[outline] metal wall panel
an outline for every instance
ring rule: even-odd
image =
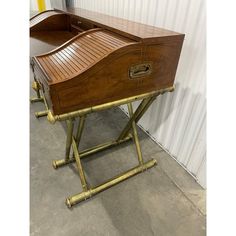
[[[206,85],[205,81],[206,77],[206,12],[204,0],[170,0],[88,0],[75,1],[75,6],[111,15],[120,17],[147,24],[165,28],[186,34],[182,52],[175,81],[176,89],[174,93],[166,94],[156,100],[147,113],[139,123],[150,135],[153,139],[172,155],[180,164],[192,174],[203,187],[206,187],[206,170],[205,168],[206,158]]]

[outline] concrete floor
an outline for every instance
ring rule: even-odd
[[[81,191],[80,181],[74,164],[54,171],[51,164],[53,159],[63,158],[65,142],[65,125],[61,123],[51,124],[44,118],[36,119],[33,113],[43,109],[43,104],[31,104],[30,117],[31,134],[30,151],[30,214],[31,236],[53,236],[102,235],[141,236],[146,235],[171,236],[175,235],[184,236],[206,235],[205,192],[189,174],[143,132],[139,130],[144,159],[155,158],[158,162],[157,166],[143,173],[129,179],[111,188],[76,206],[70,210],[65,205],[65,198]],[[92,156],[82,161],[87,179],[90,184],[95,185],[136,165],[137,161],[134,144],[130,142],[120,146]],[[117,136],[127,121],[127,116],[118,108],[90,115],[86,121],[85,130],[82,140],[81,149],[106,141]],[[32,96],[35,93],[31,91]]]

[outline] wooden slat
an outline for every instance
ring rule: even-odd
[[[86,45],[86,46],[83,45],[78,42],[75,42],[75,43],[78,47],[79,48],[83,48],[86,52],[87,50],[87,53],[94,57],[95,59],[96,57],[96,61],[100,56],[95,52],[94,51],[94,50],[90,48]]]
[[[60,52],[64,54],[62,55],[65,55],[67,58],[65,62],[66,65],[70,70],[71,68],[72,74],[75,70],[75,72],[78,71],[79,67],[78,69],[79,62],[78,64],[76,59],[75,61],[75,58],[67,52],[66,48],[65,48]],[[72,62],[71,63],[67,63],[68,59],[70,61],[68,62]]]
[[[63,78],[66,73],[66,71],[62,65],[61,67],[61,63],[57,62],[60,61],[55,57],[54,56],[54,55],[50,56],[46,59],[50,59],[52,62],[53,60],[53,62],[58,70],[57,69],[58,74],[59,72],[61,76],[62,76]]]
[[[69,65],[74,62],[73,61],[73,60],[68,58],[67,55],[66,56],[63,52],[63,50],[59,50],[61,51],[57,52],[58,55],[60,55],[60,57],[63,63],[65,68],[67,68],[68,71],[71,66]],[[77,64],[76,66],[78,68],[79,68]]]
[[[107,37],[103,37],[105,36],[103,35],[96,34],[96,37],[100,39],[100,40],[105,42],[114,48],[117,47],[121,46],[122,45],[124,44],[119,44],[113,41]]]
[[[60,77],[60,76],[57,72],[57,71],[52,70],[52,69],[49,63],[47,63],[47,62],[43,57],[42,60],[40,60],[41,65],[46,72],[48,76],[48,77],[53,79],[55,78],[56,80],[61,79],[64,77]]]
[[[85,54],[83,50],[82,52],[82,50],[77,52],[73,45],[71,45],[66,48],[71,51],[79,60],[81,56],[85,58],[87,59],[85,60],[87,60],[91,63],[92,63],[95,61],[89,57],[86,53]]]
[[[99,47],[95,47],[95,45],[91,41],[87,39],[85,40],[86,39],[81,39],[80,42],[82,45],[82,47],[86,47],[87,48],[91,51],[92,51],[98,55],[99,58],[101,56],[105,54],[104,50],[100,49]]]
[[[89,52],[75,43],[74,43],[70,45],[74,50],[75,48],[75,50],[80,56],[80,53],[85,54],[86,54],[86,56],[90,58],[92,61],[96,60],[96,58],[89,53],[87,53]]]
[[[65,58],[60,54],[62,53],[55,53],[54,55],[58,57],[59,58],[61,62],[63,67],[65,67],[66,70],[66,64],[68,63],[65,63]],[[67,73],[71,74],[68,72],[68,71],[67,69]]]
[[[69,54],[71,54],[69,55],[73,58],[73,62],[76,66],[77,64],[80,65],[79,62],[80,61],[81,63],[81,61],[85,64],[87,64],[85,65],[91,64],[86,61],[88,60],[83,60],[83,57],[80,56],[76,53],[72,53],[72,52],[68,47],[64,49],[65,52]],[[77,69],[78,71],[78,68]]]
[[[54,54],[49,57],[51,57],[55,58],[54,59],[60,66],[59,70],[62,71],[63,71],[64,74],[67,74],[68,70],[67,72],[64,68],[64,64],[56,54]]]
[[[99,47],[100,47],[104,50],[108,52],[114,48],[110,46],[106,43],[102,41],[94,36],[93,35],[92,41],[93,39],[93,43]]]

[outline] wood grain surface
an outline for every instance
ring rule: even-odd
[[[131,38],[135,40],[142,40],[146,42],[151,42],[156,41],[162,37],[169,37],[182,34],[165,29],[139,23],[120,18],[99,13],[79,8],[70,8],[64,7],[66,8],[55,9],[62,12],[66,14],[70,14],[74,19],[78,18],[78,21],[82,22],[84,21],[89,23],[95,27],[98,27],[110,30],[117,33]]]
[[[33,62],[36,76],[40,83],[51,110],[57,115],[133,96],[173,86],[178,63],[184,38],[184,35],[166,30],[96,13],[80,9],[74,9],[66,11],[61,14],[45,12],[46,16],[38,15],[42,20],[37,23],[38,27],[37,31],[31,31],[31,55],[33,55]],[[61,16],[66,17],[67,26],[61,30],[51,30],[51,24],[55,26],[55,21],[51,18],[56,16]],[[36,55],[40,51],[44,54]]]

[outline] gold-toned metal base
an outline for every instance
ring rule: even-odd
[[[154,166],[156,164],[156,160],[153,159],[145,163],[144,163],[143,159],[140,145],[136,128],[136,124],[151,104],[156,98],[157,94],[152,94],[148,97],[145,97],[133,114],[132,102],[127,103],[130,117],[129,121],[122,131],[118,138],[114,141],[108,142],[83,151],[79,153],[79,144],[84,126],[85,118],[85,113],[79,113],[81,115],[77,131],[76,137],[73,136],[73,132],[74,122],[75,117],[70,115],[66,118],[67,125],[67,129],[66,152],[65,158],[61,160],[57,160],[53,161],[53,167],[56,169],[63,166],[68,164],[74,162],[76,163],[78,172],[83,190],[82,192],[76,195],[66,198],[66,204],[69,208],[78,203],[89,198],[98,193],[102,191],[143,171]],[[113,178],[106,182],[96,187],[92,187],[88,186],[82,166],[81,159],[89,155],[112,147],[127,141],[131,139],[132,138],[136,147],[138,158],[139,165],[118,176]],[[69,158],[71,148],[72,148],[73,154],[72,158]],[[106,107],[105,105],[98,108],[99,109],[105,109]],[[96,106],[91,110],[97,111]],[[111,104],[106,105],[110,108]],[[132,128],[132,134],[130,133]]]
[[[131,169],[126,172],[119,175],[100,185],[82,192],[73,196],[67,198],[66,201],[66,205],[70,208],[74,205],[91,197],[125,180],[146,170],[156,165],[157,163],[158,162],[154,159],[151,160],[147,162],[142,165],[140,165]]]
[[[49,110],[45,97],[39,97],[32,100],[35,101],[43,101],[47,110],[35,113],[36,117],[46,116],[50,123],[54,124],[57,121],[66,121],[67,127],[67,133],[65,153],[64,159],[58,160],[54,160],[52,164],[55,169],[71,163],[76,163],[78,174],[79,175],[83,191],[81,193],[71,196],[66,199],[66,205],[70,208],[74,205],[95,195],[96,194],[121,182],[156,165],[158,163],[154,159],[144,162],[143,159],[136,126],[137,123],[150,106],[157,96],[166,92],[173,92],[174,87],[168,88],[132,97],[127,98],[112,102],[83,109],[65,114],[55,115]],[[87,183],[81,161],[81,159],[93,154],[118,145],[125,142],[130,141],[128,140],[133,139],[136,148],[139,165],[95,187],[90,187]],[[130,117],[128,122],[118,137],[118,138],[113,141],[107,142],[79,152],[79,145],[84,127],[86,115],[95,112],[107,109],[127,103]],[[137,109],[133,113],[132,103],[133,101],[142,100]],[[74,121],[78,116],[80,119],[75,137],[74,134]],[[72,157],[69,156],[72,149]],[[36,90],[41,88],[35,86]]]

